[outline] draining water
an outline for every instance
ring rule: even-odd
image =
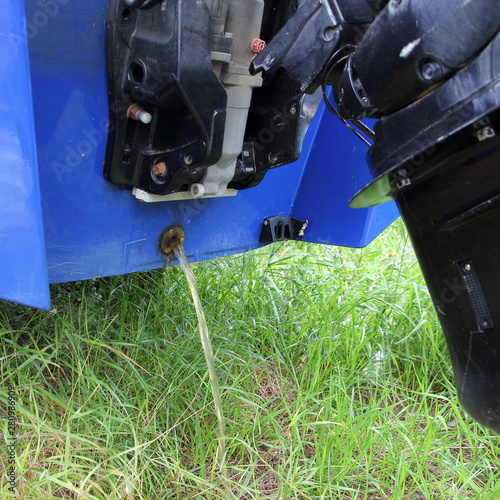
[[[225,445],[224,441],[225,435],[225,429],[222,405],[217,377],[215,369],[214,355],[204,312],[201,303],[199,295],[195,276],[189,264],[183,245],[180,242],[172,245],[172,249],[176,256],[184,272],[189,285],[197,315],[200,335],[210,379],[210,383],[214,401],[218,423],[218,445],[219,461],[222,473],[227,479],[227,471],[225,467]]]

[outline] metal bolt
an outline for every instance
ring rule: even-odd
[[[406,179],[403,179],[398,182],[397,183],[398,188],[402,189],[403,188],[408,186],[411,185],[411,180],[408,178],[404,178]]]
[[[422,67],[421,73],[423,78],[428,81],[437,80],[442,76],[442,67],[438,62],[434,61],[427,61]]]
[[[338,31],[339,27],[338,25],[336,26],[326,27],[323,33],[323,40],[327,42],[329,42],[333,40],[335,36],[335,32]]]
[[[487,126],[490,125],[490,121],[489,116],[485,116],[473,124],[474,128],[479,129]]]
[[[153,166],[153,173],[156,177],[161,178],[165,176],[167,174],[168,168],[165,162],[161,161],[156,163]]]
[[[187,165],[189,165],[193,163],[193,155],[188,153],[183,156],[183,162]]]
[[[149,124],[152,120],[152,115],[136,104],[132,104],[129,108],[127,112],[127,116],[134,120],[139,121],[145,124]]]
[[[479,130],[475,134],[479,142],[482,142],[488,139],[495,138],[496,134],[495,130],[491,127],[487,126]]]

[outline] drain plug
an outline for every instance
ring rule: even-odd
[[[174,252],[174,247],[178,245],[182,245],[185,240],[185,234],[184,230],[181,225],[175,224],[166,228],[160,235],[158,242],[158,247],[159,251],[165,255],[171,256]]]

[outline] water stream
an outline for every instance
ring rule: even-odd
[[[204,353],[209,374],[210,384],[213,396],[218,424],[218,457],[222,475],[227,479],[227,470],[225,466],[225,428],[222,404],[217,376],[215,368],[215,364],[213,351],[206,320],[199,295],[195,276],[189,264],[183,245],[179,243],[171,246],[183,270],[189,285],[193,300],[198,320],[200,337]]]

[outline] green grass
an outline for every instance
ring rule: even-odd
[[[399,222],[366,249],[357,250],[298,243],[277,244],[246,254],[199,264],[195,268],[216,354],[227,428],[228,471],[234,499],[499,499],[498,438],[466,417],[458,403],[446,346],[403,226]],[[0,424],[0,452],[5,453],[7,385],[16,386],[19,435],[17,442],[18,489],[24,499],[80,498],[95,499],[226,499],[224,478],[217,464],[216,420],[194,311],[180,267],[167,270],[53,286],[53,311],[43,312],[2,302],[0,306]],[[0,497],[8,499],[5,454],[0,465]]]

